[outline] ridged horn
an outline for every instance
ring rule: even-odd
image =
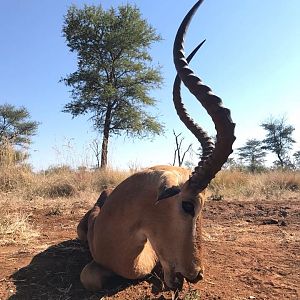
[[[178,74],[177,75],[174,82],[173,89],[173,102],[177,113],[180,119],[191,132],[196,136],[202,147],[202,151],[201,160],[204,161],[211,155],[214,149],[214,143],[204,130],[197,124],[194,121],[189,115],[186,110],[182,101],[181,94],[181,80]],[[203,40],[192,52],[187,58],[188,64],[194,56],[203,44],[204,44],[205,40]]]
[[[201,159],[197,166],[194,170],[188,182],[189,187],[193,192],[197,193],[205,189],[210,182],[220,170],[232,152],[232,145],[235,139],[234,132],[235,124],[232,122],[229,109],[222,106],[222,101],[218,96],[214,95],[209,87],[203,84],[201,80],[190,68],[184,54],[184,38],[191,19],[203,0],[199,0],[191,9],[184,18],[179,28],[174,41],[173,54],[174,63],[178,74],[183,83],[189,90],[199,101],[206,110],[214,122],[217,135],[217,140],[214,149],[209,156],[204,159]],[[203,131],[195,131],[191,126],[184,123],[187,127],[195,136],[199,141],[203,136]]]

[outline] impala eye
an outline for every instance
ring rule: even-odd
[[[195,212],[194,205],[192,202],[188,201],[183,201],[182,203],[182,207],[185,212],[186,213],[192,216],[193,217],[195,216]]]

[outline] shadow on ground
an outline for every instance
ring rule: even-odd
[[[126,280],[117,276],[108,284],[107,289],[96,293],[89,292],[83,288],[79,280],[80,273],[83,268],[91,259],[89,250],[78,240],[68,240],[53,246],[38,254],[33,258],[29,265],[15,272],[11,277],[15,284],[16,288],[16,293],[9,298],[9,300],[46,299],[98,299],[105,296],[111,296],[125,289],[129,286],[138,284],[139,281]],[[161,289],[161,281],[154,276],[150,276],[147,280],[152,286],[152,292],[159,292]]]

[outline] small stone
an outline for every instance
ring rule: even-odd
[[[281,220],[283,221],[280,221],[278,225],[281,226],[287,226],[288,225],[286,221],[285,220]]]
[[[249,296],[249,299],[256,299],[255,296]]]
[[[279,223],[277,219],[267,219],[263,220],[262,224],[264,225],[268,225],[277,224]]]
[[[280,210],[279,212],[279,216],[284,217],[284,218],[287,217],[288,213],[288,212],[284,210]]]

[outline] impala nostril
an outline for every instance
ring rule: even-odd
[[[175,289],[181,290],[183,286],[184,278],[180,273],[176,273],[175,276]]]
[[[187,277],[187,281],[191,283],[195,283],[201,280],[203,280],[204,276],[203,272],[204,271],[200,270],[195,278],[191,279],[188,279]]]
[[[195,280],[198,281],[203,280],[204,276],[203,272],[204,271],[200,270]]]

